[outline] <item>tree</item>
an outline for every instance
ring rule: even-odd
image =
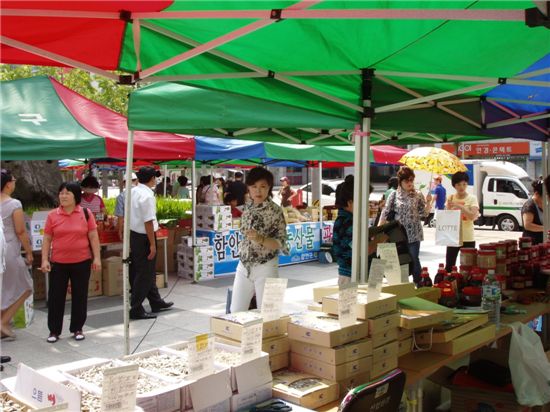
[[[50,76],[76,92],[90,99],[119,113],[126,115],[127,111],[127,98],[130,91],[129,86],[120,86],[113,81],[84,71],[79,69],[39,66],[0,64],[0,80],[14,80],[42,75]],[[53,207],[57,201],[57,192],[59,185],[63,180],[56,161],[14,161],[12,162],[2,162],[2,167],[11,170],[18,179],[14,196],[21,200],[25,207],[34,206],[44,206]]]

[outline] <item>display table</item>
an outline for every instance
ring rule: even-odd
[[[308,222],[287,224],[287,241],[290,253],[289,255],[279,255],[279,265],[285,265],[318,260],[318,255],[322,243],[332,240],[333,221],[325,221],[323,224],[322,239],[321,237],[320,222]],[[214,252],[214,273],[215,277],[225,276],[234,274],[239,260],[239,245],[242,239],[242,235],[239,229],[233,229],[227,232],[219,232],[208,230],[197,230],[197,237],[207,237],[209,240],[209,245],[213,246]]]

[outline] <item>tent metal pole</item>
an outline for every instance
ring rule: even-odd
[[[539,120],[543,119],[550,118],[550,113],[545,113],[547,114],[543,114],[536,116],[524,117],[505,120],[491,123],[487,123],[486,126],[488,128],[495,128],[504,126],[531,122],[529,121]]]
[[[370,163],[369,159],[371,119],[368,116],[363,119],[362,129],[363,133],[362,154],[362,166],[360,170],[362,175],[361,180],[363,189],[362,192],[362,204],[360,221],[361,223],[361,248],[360,252],[362,257],[361,264],[361,282],[366,283],[368,279],[368,252],[369,238],[368,233],[369,227],[370,205],[369,199],[370,193]]]
[[[168,283],[168,241],[166,237],[164,240],[163,238],[163,253],[164,263],[163,267],[164,271],[164,287],[167,287]],[[167,181],[168,167],[165,163],[165,165],[163,165],[163,176],[164,180],[163,189],[163,196],[166,197],[167,195]]]
[[[323,194],[322,187],[322,175],[323,167],[322,160],[318,162],[319,185],[319,214],[320,236],[320,243],[322,246],[323,242],[323,211],[322,198]]]
[[[126,160],[125,185],[124,214],[123,241],[123,251],[122,255],[123,269],[123,312],[124,326],[124,351],[125,355],[130,355],[129,316],[129,266],[130,244],[130,230],[131,208],[132,171],[133,163],[133,147],[134,133],[131,129],[128,136]]]
[[[548,231],[550,228],[550,203],[547,191],[545,186],[543,183],[543,215],[544,219],[543,224],[543,240],[546,241],[548,240]],[[547,140],[542,143],[542,173],[544,179],[550,174],[550,157],[549,155],[550,145]]]
[[[355,221],[352,230],[352,253],[351,282],[358,282],[359,278],[361,264],[361,229],[358,220],[361,213],[361,199],[362,201],[361,191],[362,187],[361,180],[362,173],[360,171],[363,164],[362,161],[362,148],[363,140],[361,134],[356,132],[355,139],[354,186],[354,191],[353,214],[355,217]]]
[[[196,195],[196,187],[198,186],[196,177],[196,162],[193,158],[192,162],[191,179],[191,188],[192,210],[192,242],[193,248],[196,244],[196,200],[197,202]]]

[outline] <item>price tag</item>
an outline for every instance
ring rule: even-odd
[[[261,352],[262,344],[262,336],[263,320],[259,318],[259,320],[247,323],[243,327],[242,335],[241,340],[241,361],[243,362],[249,360],[254,359],[260,356]]]
[[[339,317],[339,323],[342,328],[348,326],[356,324],[357,314],[357,283],[350,283],[345,285],[341,285],[339,288],[338,313]]]
[[[279,319],[282,314],[284,296],[287,286],[288,279],[284,278],[266,278],[262,300],[261,313],[264,320],[266,322]]]
[[[407,264],[400,266],[401,272],[401,283],[409,283],[409,265]]]
[[[368,285],[367,287],[368,299],[370,302],[374,301],[378,299],[380,295],[383,281],[384,271],[387,261],[380,259],[376,258],[372,260],[369,273]]]
[[[202,334],[196,336],[189,342],[188,351],[190,370],[190,377],[196,379],[214,373],[214,338],[209,334]]]
[[[135,410],[136,402],[136,389],[139,372],[137,363],[128,365],[106,369],[103,374],[103,378],[101,400],[101,411],[104,412],[129,412]]]
[[[381,260],[386,260],[387,264],[385,271],[385,275],[390,285],[401,283],[401,269],[399,263],[399,259],[395,243],[382,243],[378,245],[377,250],[377,254]]]

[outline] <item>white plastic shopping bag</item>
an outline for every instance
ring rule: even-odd
[[[512,380],[518,403],[525,406],[539,406],[550,402],[550,363],[545,354],[541,340],[537,334],[525,324],[516,322],[511,325],[513,330],[512,333],[509,354],[509,367],[511,372]]]
[[[441,246],[452,246],[457,247],[462,245],[460,233],[461,212],[458,210],[436,210],[436,229],[435,244]]]

